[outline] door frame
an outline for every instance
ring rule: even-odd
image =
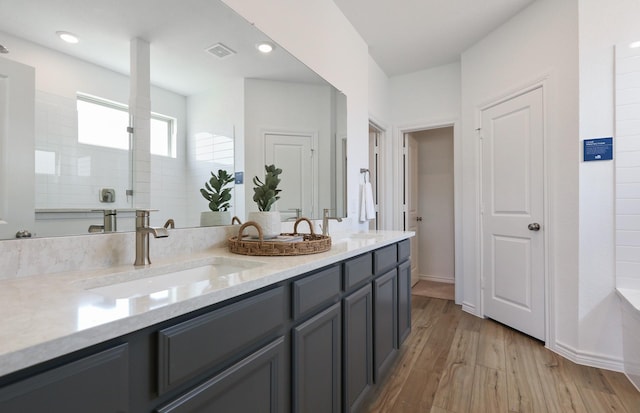
[[[543,148],[543,224],[545,228],[543,235],[543,242],[544,264],[543,262],[544,292],[545,346],[549,347],[549,343],[555,343],[555,332],[554,301],[555,297],[552,280],[553,274],[551,270],[552,266],[550,251],[552,250],[550,233],[552,228],[551,199],[549,180],[549,135],[551,119],[548,111],[549,103],[549,75],[544,75],[538,79],[493,97],[476,106],[474,128],[479,143],[476,147],[476,183],[478,190],[476,196],[476,220],[477,230],[476,264],[479,310],[478,316],[484,317],[485,310],[484,291],[484,246],[483,239],[484,231],[481,212],[483,188],[482,181],[483,162],[482,153],[482,146],[480,139],[482,123],[482,112],[489,108],[530,92],[537,89],[542,90],[543,136],[542,142]]]
[[[383,230],[392,230],[396,228],[394,216],[395,202],[396,198],[392,198],[395,194],[392,189],[396,184],[394,170],[394,164],[393,131],[387,124],[376,117],[370,114],[368,126],[373,126],[380,131],[379,136],[378,154],[380,162],[378,166],[378,203],[381,213],[378,213],[378,229]]]
[[[388,184],[386,177],[390,175],[385,173],[387,167],[386,162],[386,143],[387,145],[386,133],[387,129],[377,122],[370,118],[369,121],[369,128],[374,127],[378,134],[378,163],[377,168],[369,164],[369,174],[375,174],[375,176],[377,187],[377,204],[378,208],[377,215],[377,227],[379,230],[390,229],[388,223],[388,210],[392,210],[393,206],[388,201],[387,193],[386,189]]]
[[[454,270],[455,304],[461,304],[463,300],[463,282],[462,271],[463,267],[462,252],[462,158],[462,140],[460,119],[437,120],[425,121],[397,126],[394,131],[394,170],[393,201],[394,216],[393,221],[394,229],[403,230],[403,207],[402,188],[404,184],[405,176],[403,161],[403,153],[404,135],[408,133],[449,127],[453,127],[454,197]]]

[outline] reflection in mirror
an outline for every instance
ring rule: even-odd
[[[338,216],[346,215],[344,188],[346,125],[346,98],[277,45],[271,55],[258,54],[255,44],[268,38],[221,2],[205,0],[186,0],[182,2],[158,2],[147,0],[105,6],[103,1],[50,0],[35,7],[21,0],[4,0],[0,5],[0,42],[11,51],[0,60],[34,69],[31,93],[21,93],[21,99],[33,95],[33,116],[11,117],[13,123],[24,122],[21,137],[32,142],[19,148],[0,147],[17,158],[30,157],[30,173],[16,173],[14,163],[1,161],[5,176],[19,177],[19,184],[0,186],[2,197],[0,231],[1,238],[13,238],[18,229],[26,229],[37,236],[86,234],[91,226],[103,225],[103,210],[117,209],[117,231],[133,231],[133,206],[157,209],[151,216],[152,225],[159,226],[171,217],[178,227],[199,226],[201,213],[209,207],[198,191],[213,171],[243,172],[246,182],[236,184],[232,191],[232,214],[242,217],[251,209],[251,177],[260,173],[269,155],[264,144],[267,134],[277,134],[280,138],[299,135],[312,140],[313,162],[297,161],[297,165],[311,166],[311,173],[304,181],[288,183],[287,196],[278,207],[280,211],[305,204],[303,215],[318,219],[323,208],[334,208]],[[132,38],[142,38],[150,44],[150,131],[160,131],[164,137],[158,141],[152,140],[150,166],[144,166],[125,148],[89,143],[81,135],[83,113],[78,110],[82,97],[115,110],[125,108],[131,100],[129,82],[130,53],[129,45]],[[203,153],[203,140],[227,136],[233,154],[227,163]],[[77,45],[64,44],[53,34],[60,30],[72,31],[81,38]],[[148,204],[141,205],[132,188],[147,188],[150,194]],[[31,194],[25,198],[12,192],[15,186]],[[107,129],[89,121],[96,131],[103,132]],[[18,79],[0,73],[0,79]],[[0,104],[16,107],[9,99]],[[109,142],[117,133],[107,133]],[[323,91],[315,97],[312,90]],[[17,140],[6,139],[13,146]]]

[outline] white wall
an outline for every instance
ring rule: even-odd
[[[579,209],[578,188],[578,13],[576,0],[538,0],[462,54],[462,86],[463,192],[463,245],[464,309],[480,314],[480,283],[478,198],[479,194],[477,117],[481,106],[544,79],[545,111],[545,145],[547,177],[546,181],[548,209],[544,224],[548,241],[548,274],[551,292],[547,297],[550,311],[550,332],[547,341],[550,348],[567,353],[575,353],[579,342],[578,314],[580,281],[578,270],[578,213]]]
[[[459,62],[449,64],[392,78],[390,82],[391,98],[391,110],[393,123],[401,127],[414,125],[433,124],[441,122],[451,122],[459,119],[461,104],[461,67]]]
[[[424,219],[420,222],[419,243],[418,266],[421,278],[434,281],[454,283],[454,174],[453,127],[447,127],[411,133],[418,141],[418,215]]]
[[[369,113],[370,119],[381,127],[386,128],[391,121],[391,103],[390,98],[391,94],[389,78],[373,59],[369,57],[368,68],[368,89]]]
[[[615,285],[614,162],[582,162],[579,169],[580,177],[580,269],[579,304],[580,349],[586,352],[607,355],[615,361],[621,357],[621,325],[619,304],[614,292]],[[635,0],[622,0],[607,3],[597,0],[579,0],[580,84],[580,139],[609,136],[614,136],[615,129],[614,76],[614,44],[621,42],[640,39],[638,20],[640,13],[640,3]]]
[[[368,147],[368,85],[367,76],[369,60],[367,45],[333,2],[322,0],[312,0],[301,2],[289,0],[275,0],[267,2],[260,0],[223,0],[227,4],[292,54],[347,96],[348,118],[348,214],[353,222],[357,221],[359,168],[368,165],[368,153],[362,149]]]

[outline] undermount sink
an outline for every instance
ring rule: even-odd
[[[196,289],[201,290],[213,283],[224,284],[234,284],[228,279],[231,275],[263,265],[263,263],[250,261],[222,259],[213,262],[191,268],[174,271],[156,272],[163,269],[153,268],[148,275],[141,278],[131,279],[126,279],[126,275],[121,274],[102,281],[100,286],[86,289],[86,291],[112,299],[129,299],[137,297],[150,296],[171,290],[190,289]],[[137,275],[135,270],[129,273],[133,276]]]

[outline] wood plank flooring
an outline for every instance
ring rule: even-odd
[[[400,351],[397,361],[382,386],[378,388],[362,411],[381,413],[606,413],[640,413],[640,394],[623,374],[577,365],[546,349],[542,343],[491,320],[484,320],[465,313],[451,301],[413,295],[412,332]]]

